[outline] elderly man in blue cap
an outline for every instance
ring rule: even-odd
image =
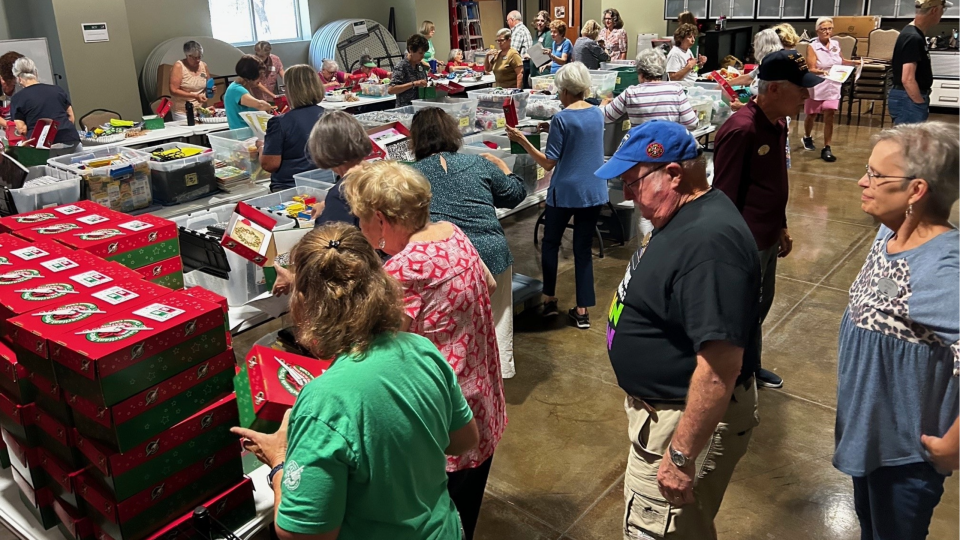
[[[754,373],[757,356],[755,335],[759,330],[760,267],[756,243],[736,207],[724,193],[710,188],[700,147],[683,125],[662,121],[652,121],[631,129],[613,157],[595,173],[599,178],[622,178],[624,194],[655,227],[650,239],[633,255],[610,306],[607,334],[608,354],[620,386],[627,394],[625,402],[631,444],[624,486],[625,505],[624,539],[716,539],[714,520],[736,464],[745,453],[753,428],[759,424]]]

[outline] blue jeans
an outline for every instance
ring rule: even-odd
[[[544,234],[542,244],[543,294],[547,296],[555,295],[561,241],[571,217],[573,218],[573,248],[575,268],[576,298],[578,307],[593,307],[595,303],[592,245],[602,206],[582,208],[566,208],[546,205],[545,212]]]
[[[934,509],[941,499],[945,477],[939,473],[929,464],[924,462],[892,467],[880,467],[864,477],[853,477],[855,509],[861,526],[861,540],[922,540],[927,538],[928,530]]]
[[[916,104],[903,89],[892,88],[888,95],[888,104],[894,125],[923,122],[927,120],[929,115],[929,103],[930,105],[929,93],[924,95],[924,104]]]

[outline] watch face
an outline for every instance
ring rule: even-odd
[[[685,466],[686,462],[686,457],[681,453],[671,448],[670,449],[670,455],[673,462],[677,467],[681,467]]]

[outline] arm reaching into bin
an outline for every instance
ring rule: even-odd
[[[507,126],[506,130],[508,138],[513,142],[520,144],[529,155],[533,158],[535,162],[547,171],[552,171],[558,161],[549,158],[537,148],[532,145],[522,132],[513,127]]]

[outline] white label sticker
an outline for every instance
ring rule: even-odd
[[[113,279],[95,270],[92,270],[69,277],[70,279],[78,283],[87,287],[92,287],[113,281]]]
[[[23,260],[31,260],[47,256],[49,253],[37,247],[32,246],[11,251],[11,254],[18,257]]]
[[[117,305],[139,297],[137,293],[127,290],[117,286],[114,286],[92,294],[92,296],[109,303],[112,305]]]
[[[156,303],[144,307],[133,312],[133,314],[142,317],[157,321],[162,322],[172,319],[184,313],[184,310],[158,303]]]
[[[79,206],[73,205],[64,206],[53,208],[54,212],[55,211],[65,215],[71,215],[84,212],[85,210]]]
[[[80,218],[78,218],[77,221],[85,224],[92,225],[104,222],[109,221],[109,218],[96,214],[91,215]]]
[[[53,272],[59,272],[79,267],[80,265],[74,261],[66,257],[62,257],[55,259],[39,263],[44,267]]]
[[[119,227],[132,231],[138,231],[147,229],[153,227],[152,224],[137,220],[136,220],[125,223],[121,224],[120,223]]]

